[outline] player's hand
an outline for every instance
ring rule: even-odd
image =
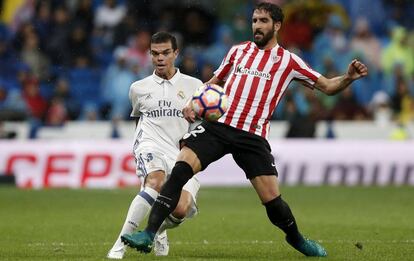
[[[367,66],[358,60],[356,59],[355,59],[349,64],[347,74],[348,76],[351,80],[355,80],[364,77],[368,75],[368,70]]]
[[[196,119],[196,117],[195,113],[192,109],[192,107],[190,103],[188,104],[184,107],[182,111],[185,119],[189,122],[192,123],[194,123]]]

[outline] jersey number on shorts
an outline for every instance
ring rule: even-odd
[[[200,134],[204,132],[205,131],[204,127],[203,127],[200,125],[198,126],[193,130],[191,132],[187,133],[183,136],[183,139],[186,139],[190,137],[191,136],[197,137],[197,134]]]

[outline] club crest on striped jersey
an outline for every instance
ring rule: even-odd
[[[238,65],[235,69],[235,74],[238,75],[250,75],[256,77],[263,78],[267,80],[270,80],[271,78],[271,74],[267,72],[260,71],[256,69],[247,68],[243,67],[240,65]]]
[[[273,54],[271,58],[274,63],[278,63],[281,59],[281,56],[280,56],[276,54],[274,56]]]

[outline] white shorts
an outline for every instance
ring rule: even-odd
[[[135,152],[135,157],[137,164],[136,172],[143,182],[147,175],[152,172],[157,171],[164,171],[166,174],[166,179],[168,179],[171,173],[176,161],[162,153],[152,150],[141,149],[141,150]],[[195,174],[184,186],[183,189],[191,194],[193,201],[192,207],[187,215],[188,218],[194,216],[198,211],[197,207],[196,202],[197,195],[200,188],[200,184]],[[144,185],[144,182],[140,183]]]

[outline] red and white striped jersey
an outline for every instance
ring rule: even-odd
[[[267,50],[260,50],[255,43],[248,41],[232,47],[223,60],[220,66],[214,73],[218,79],[226,81],[224,87],[228,96],[229,107],[227,111],[218,121],[239,129],[267,138],[269,130],[269,120],[288,86],[292,80],[298,80],[303,82],[311,88],[315,83],[321,74],[310,68],[301,58],[278,45],[271,49]]]

